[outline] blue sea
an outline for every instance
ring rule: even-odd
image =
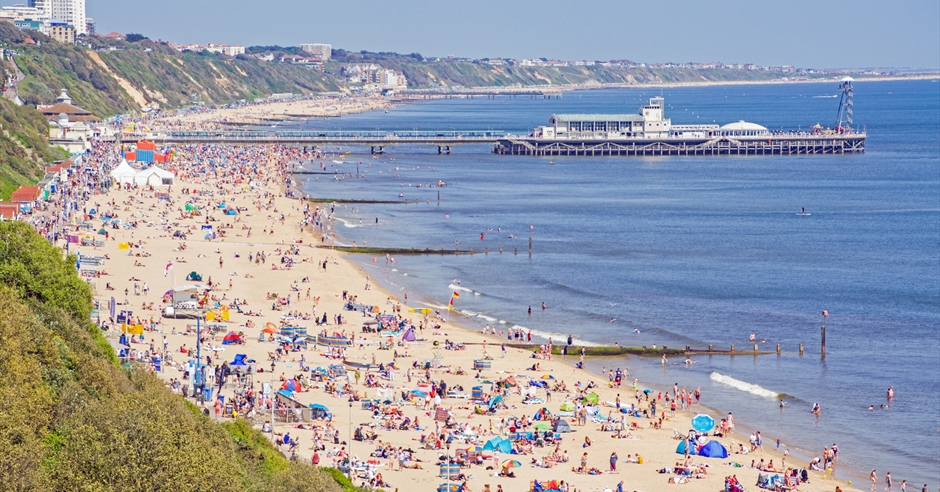
[[[862,155],[683,157],[532,157],[492,155],[490,145],[456,147],[453,155],[438,155],[432,146],[387,146],[388,154],[373,160],[366,148],[327,148],[353,155],[321,159],[328,169],[355,175],[357,162],[363,177],[297,176],[299,188],[314,197],[420,200],[421,204],[338,206],[336,232],[341,242],[372,246],[489,250],[488,254],[396,257],[394,264],[358,258],[389,289],[409,296],[410,305],[444,307],[456,289],[461,295],[454,304],[470,326],[524,327],[559,341],[571,334],[582,342],[634,346],[748,347],[752,331],[766,351],[782,345],[782,355],[693,357],[693,365],[634,357],[596,362],[597,367],[624,367],[653,389],[702,387],[704,403],[717,414],[733,412],[740,427],[760,430],[768,443],[778,439],[794,453],[814,457],[836,442],[840,449],[839,476],[856,480],[874,468],[915,485],[940,486],[940,84],[935,81],[859,82],[855,83],[855,126],[868,130],[867,152]],[[501,130],[523,135],[555,113],[633,113],[650,97],[664,95],[673,124],[757,122],[771,129],[804,129],[817,123],[833,127],[839,101],[835,83],[572,91],[559,98],[452,99],[423,102],[391,110],[297,123],[303,129],[382,130]],[[827,356],[820,357],[821,311],[827,310]],[[814,402],[822,406],[818,419],[809,412]],[[895,388],[895,401],[885,401],[887,387]]]

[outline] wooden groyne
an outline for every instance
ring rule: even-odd
[[[374,247],[317,245],[317,248],[328,249],[350,253],[362,254],[366,254],[378,256],[387,254],[392,255],[412,255],[416,256],[421,255],[467,255],[480,254],[485,252],[473,249],[465,250],[456,249],[404,248]]]
[[[354,204],[410,204],[408,203],[417,204],[421,202],[417,199],[413,201],[405,200],[383,200],[361,199],[349,199],[327,198],[308,198],[307,200],[312,203],[331,203]]]
[[[648,357],[706,355],[722,355],[733,356],[781,354],[780,345],[776,347],[776,351],[760,350],[756,343],[753,347],[749,346],[743,350],[732,344],[729,349],[717,349],[710,345],[708,348],[695,348],[688,346],[680,348],[662,347],[651,348],[645,347],[584,346],[585,357],[613,357],[629,355]],[[506,346],[520,349],[538,351],[543,344],[519,343],[507,343]],[[568,346],[568,357],[579,357],[583,346]],[[555,345],[552,351],[553,355],[562,355],[562,346]],[[803,347],[801,343],[800,348],[800,355],[803,355]]]

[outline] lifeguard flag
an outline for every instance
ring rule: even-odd
[[[455,299],[460,297],[460,295],[457,291],[453,292],[452,298],[454,298]]]

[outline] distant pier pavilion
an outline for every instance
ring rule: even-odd
[[[772,131],[758,124],[740,121],[723,125],[672,125],[671,120],[664,117],[664,98],[655,96],[635,114],[553,114],[546,126],[537,127],[527,136],[508,135],[498,140],[493,153],[507,155],[563,156],[583,156],[618,155],[622,156],[671,155],[766,155],[841,154],[864,153],[866,134],[853,131],[846,125],[838,125],[833,131],[816,127],[806,131]]]

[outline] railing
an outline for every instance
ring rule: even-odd
[[[202,140],[207,139],[230,140],[341,140],[386,140],[390,141],[403,140],[427,140],[431,139],[450,140],[473,140],[490,141],[505,137],[506,133],[502,131],[490,130],[459,131],[455,130],[434,131],[417,130],[408,131],[249,131],[233,131],[229,132],[213,131],[201,132],[197,131],[171,132],[161,135],[154,135],[155,139],[179,139]]]

